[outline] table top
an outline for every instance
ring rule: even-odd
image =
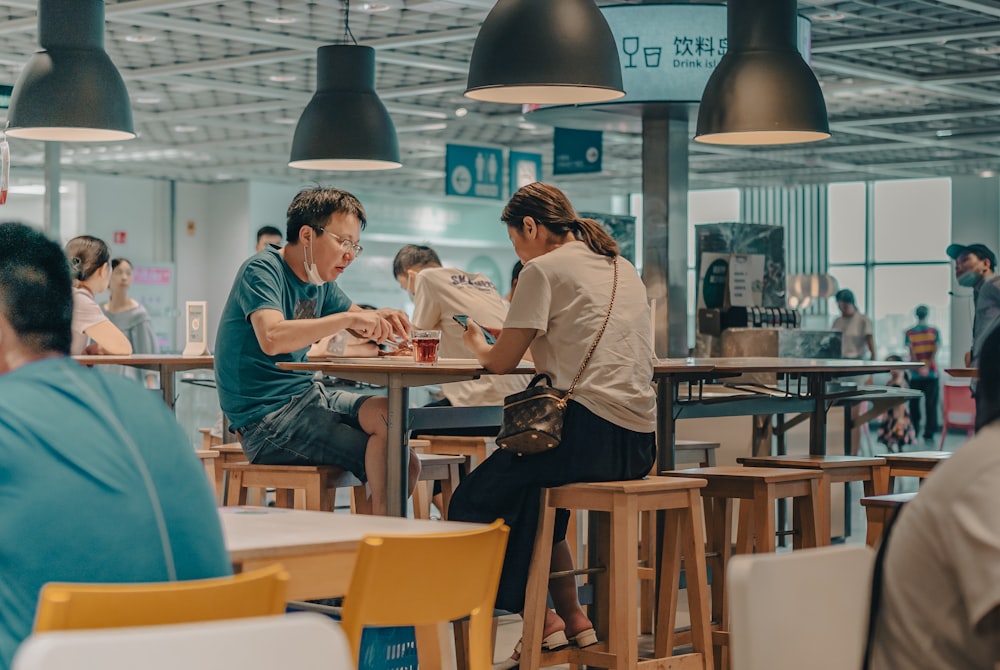
[[[869,457],[842,455],[785,454],[785,455],[754,457],[743,457],[737,458],[737,462],[744,465],[754,466],[758,465],[774,467],[798,467],[808,469],[832,470],[841,468],[881,466],[885,464],[885,459],[880,457]]]
[[[71,358],[84,365],[112,364],[139,367],[145,366],[158,368],[162,366],[166,366],[180,370],[187,369],[214,369],[214,359],[213,355],[185,356],[178,354],[132,354],[130,355],[78,355]]]
[[[887,462],[899,463],[908,461],[919,462],[946,460],[952,456],[952,452],[942,451],[913,451],[915,452],[889,453],[883,455]]]
[[[866,373],[884,372],[897,369],[913,369],[921,367],[922,363],[907,361],[874,361],[847,359],[824,359],[777,357],[711,357],[689,359],[695,364],[713,365],[716,372],[725,373],[755,372],[796,373],[825,372],[837,374]]]
[[[291,555],[315,554],[353,550],[365,535],[427,534],[455,532],[477,528],[479,524],[425,520],[260,507],[222,507],[218,510],[227,549],[233,562],[257,559],[279,559]]]
[[[978,378],[978,368],[946,368],[945,372],[954,377],[959,378]]]
[[[408,356],[389,356],[387,357],[352,358],[341,357],[316,358],[303,362],[286,362],[278,363],[278,367],[289,370],[310,371],[320,371],[333,375],[345,371],[368,372],[406,371],[404,372],[435,374],[439,373],[472,374],[491,374],[474,358],[442,358],[434,363],[418,363]]]

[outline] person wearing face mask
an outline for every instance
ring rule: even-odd
[[[128,355],[132,353],[132,345],[126,336],[103,312],[94,297],[108,289],[111,275],[110,262],[110,251],[104,240],[84,234],[68,241],[65,248],[73,281],[73,302],[71,355],[90,354]]]
[[[955,274],[959,285],[973,289],[975,312],[973,323],[973,335],[971,348],[965,355],[965,367],[976,367],[985,339],[1000,323],[1000,277],[996,273],[996,254],[984,244],[976,243],[971,245],[952,244],[946,250],[946,254],[955,261]]]
[[[311,344],[343,329],[379,343],[395,338],[408,338],[409,322],[404,312],[392,309],[364,310],[352,302],[335,281],[363,250],[358,241],[367,221],[364,208],[354,195],[334,188],[314,187],[298,192],[287,210],[286,246],[279,248],[270,246],[248,259],[239,269],[221,317],[216,343],[215,366],[220,403],[250,463],[296,465],[334,465],[349,471],[370,486],[374,514],[385,514],[385,480],[387,405],[385,397],[369,396],[328,388],[309,373],[283,370],[276,363],[305,361]],[[419,473],[419,461],[411,456],[409,478],[411,492]]]

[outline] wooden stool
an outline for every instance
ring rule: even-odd
[[[640,587],[640,632],[645,635],[654,632],[655,618],[655,542],[656,532],[655,515],[643,512],[641,521],[639,555],[640,567],[639,571]],[[696,440],[674,440],[674,457],[676,465],[696,465],[700,467],[710,467],[716,464],[715,455],[721,444],[717,442],[707,442]],[[655,474],[655,464],[654,469],[650,474]]]
[[[252,464],[243,462],[239,463],[227,463],[222,466],[228,475],[227,505],[245,505],[247,501],[247,489],[255,487],[276,489],[276,507],[333,512],[335,489],[342,487],[364,488],[362,484],[353,474],[335,466],[301,466]],[[298,490],[305,495],[295,495]]]
[[[885,493],[894,493],[895,477],[910,476],[925,479],[937,464],[951,456],[951,452],[935,451],[919,451],[915,452],[892,454],[885,454],[884,457],[888,466],[888,485]]]
[[[867,524],[866,544],[872,548],[876,548],[882,537],[885,528],[900,508],[916,496],[916,491],[911,493],[879,495],[863,497],[860,501],[866,512]]]
[[[709,559],[712,570],[712,616],[721,626],[722,634],[713,634],[713,641],[720,646],[728,644],[728,615],[725,590],[725,577],[732,551],[732,500],[741,499],[739,526],[735,553],[774,552],[776,548],[775,510],[777,500],[785,498],[803,498],[802,504],[796,507],[799,515],[794,526],[801,530],[792,544],[796,549],[826,545],[830,542],[817,533],[821,527],[820,510],[827,509],[826,487],[821,486],[821,471],[784,468],[749,468],[733,466],[664,471],[663,476],[706,479],[707,485],[701,492],[704,501]],[[720,667],[727,667],[725,650],[720,649]]]
[[[442,485],[442,496],[443,502],[442,519],[447,520],[448,510],[453,493],[460,481],[459,471],[467,462],[465,456],[418,453],[416,453],[421,465],[421,469],[418,484],[413,493],[413,503],[414,517],[420,519],[430,519],[430,497],[428,487],[420,484],[426,482],[440,481]],[[416,441],[410,440],[411,445]]]
[[[813,469],[820,470],[827,493],[825,499],[828,506],[832,497],[832,488],[835,483],[862,481],[865,496],[888,494],[888,469],[885,459],[842,455],[806,455],[789,455],[737,458],[737,462],[747,467],[763,467]],[[820,510],[821,537],[829,539],[831,535],[831,509]],[[797,498],[793,504],[799,504]]]
[[[427,442],[423,453],[447,455],[459,455],[467,457],[467,462],[463,467],[463,474],[467,474],[486,458],[490,452],[490,447],[493,443],[493,437],[421,435],[421,439]],[[415,440],[410,439],[411,447]]]
[[[215,468],[214,477],[220,505],[225,504],[227,489],[227,474],[223,466],[230,463],[247,463],[247,458],[239,443],[219,444],[212,450],[217,452],[218,456],[215,461]],[[262,504],[264,499],[264,490],[253,489],[249,504]]]
[[[604,668],[707,668],[712,666],[712,652],[702,519],[699,490],[706,482],[695,479],[648,477],[642,480],[572,484],[544,490],[539,524],[529,572],[525,603],[521,669],[531,670],[543,666],[566,663],[592,665]],[[556,508],[587,510],[610,515],[610,523],[601,523],[601,530],[611,534],[598,540],[600,562],[609,568],[597,581],[595,600],[604,613],[597,617],[599,644],[582,649],[571,648],[543,654],[541,648]],[[655,646],[655,660],[639,661],[637,645],[639,632],[637,592],[639,514],[645,511],[665,511],[666,519],[662,548],[661,589]],[[682,554],[685,562],[689,608],[691,615],[693,653],[671,658]]]
[[[202,435],[202,441],[201,450],[207,450],[215,446],[223,444],[223,440],[222,437],[211,435],[211,428],[207,428],[203,427],[198,429],[200,434]]]
[[[218,499],[219,493],[219,489],[216,477],[217,462],[219,461],[219,452],[215,450],[196,450],[196,453],[200,459],[204,468],[214,494]]]

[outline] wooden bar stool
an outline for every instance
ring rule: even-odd
[[[224,466],[230,463],[247,463],[247,457],[243,451],[240,443],[219,444],[212,449],[219,454],[215,461],[215,469],[214,476],[220,505],[226,504],[226,488],[228,479]],[[248,504],[255,505],[263,503],[265,489],[255,489],[251,492]]]
[[[833,484],[857,481],[863,482],[865,496],[888,494],[888,467],[884,458],[840,455],[818,455],[804,454],[757,457],[739,457],[736,462],[748,467],[761,467],[814,469],[820,471],[827,494],[825,498],[828,505],[832,497]],[[828,508],[820,511],[821,536],[828,539],[831,537],[831,512]],[[792,505],[799,504],[796,497]]]
[[[429,511],[430,503],[429,487],[420,485],[420,483],[440,481],[442,489],[443,508],[441,511],[442,519],[447,520],[448,511],[453,493],[460,481],[460,468],[466,464],[466,457],[459,455],[448,455],[421,453],[417,452],[417,456],[421,464],[421,470],[413,496],[413,503],[414,517],[420,519],[430,519]],[[410,440],[411,445],[416,441]]]
[[[937,451],[920,451],[915,452],[892,454],[885,454],[884,457],[888,466],[888,484],[886,493],[894,493],[895,477],[911,476],[922,479],[927,477],[936,465],[951,456],[951,452]]]
[[[707,484],[701,493],[705,505],[708,563],[712,570],[712,619],[721,626],[721,633],[713,634],[713,641],[719,646],[728,645],[728,616],[725,588],[725,574],[733,551],[731,543],[733,501],[739,499],[741,511],[735,553],[774,552],[776,548],[775,512],[777,499],[802,498],[796,526],[800,530],[793,543],[795,549],[828,545],[829,540],[820,536],[820,510],[827,509],[826,487],[821,486],[821,472],[817,470],[782,468],[750,468],[735,466],[718,466],[662,472],[663,476],[706,479]],[[725,650],[719,649],[721,667],[726,667]]]
[[[649,634],[654,631],[655,619],[655,548],[656,527],[655,516],[651,513],[643,513],[640,528],[639,567],[640,591],[640,633]],[[720,443],[695,440],[675,440],[674,453],[675,465],[696,465],[700,467],[710,467],[716,464],[715,454],[720,447]],[[655,474],[655,468],[650,474]]]
[[[543,666],[566,663],[619,669],[650,668],[708,668],[712,666],[712,652],[702,519],[699,489],[705,485],[704,480],[655,477],[640,480],[573,484],[543,490],[540,521],[530,567],[526,594],[520,668],[530,670]],[[601,523],[602,538],[596,538],[600,560],[608,569],[597,577],[596,607],[603,608],[601,615],[594,617],[600,643],[583,649],[571,648],[543,653],[541,648],[555,516],[557,508],[598,512],[610,517],[610,523]],[[640,512],[662,511],[666,513],[659,607],[653,660],[640,660],[638,656],[638,533]],[[692,631],[693,653],[672,657],[681,560],[684,556]]]
[[[223,438],[219,436],[215,436],[211,435],[211,428],[203,427],[198,429],[200,434],[202,435],[202,440],[201,449],[206,450],[210,449],[217,445],[221,445],[223,442]]]
[[[863,497],[860,501],[866,512],[867,524],[866,544],[872,548],[876,548],[882,537],[885,528],[900,508],[916,496],[916,491],[911,493],[893,494],[870,496]]]
[[[219,459],[219,452],[215,450],[202,450],[195,450],[201,461],[213,491],[218,499],[219,493],[219,489],[216,477],[216,464]]]
[[[274,488],[276,492],[276,507],[332,512],[334,508],[335,489],[342,487],[364,488],[361,482],[352,474],[336,466],[304,466],[251,464],[246,462],[224,463],[223,468],[228,475],[227,505],[247,505],[247,493],[250,488]]]
[[[453,455],[465,456],[467,460],[462,468],[463,474],[467,474],[487,458],[492,449],[493,437],[423,435],[419,438],[427,443],[423,450],[426,454]],[[412,438],[409,444],[413,445],[414,440]]]

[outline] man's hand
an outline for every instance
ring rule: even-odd
[[[387,308],[373,311],[367,310],[351,312],[354,319],[354,325],[348,331],[358,337],[380,343],[397,338],[409,340],[409,322],[405,314],[401,311]]]
[[[392,325],[393,333],[396,337],[409,341],[410,337],[411,325],[405,312],[396,309],[388,308],[380,308],[375,312]]]

